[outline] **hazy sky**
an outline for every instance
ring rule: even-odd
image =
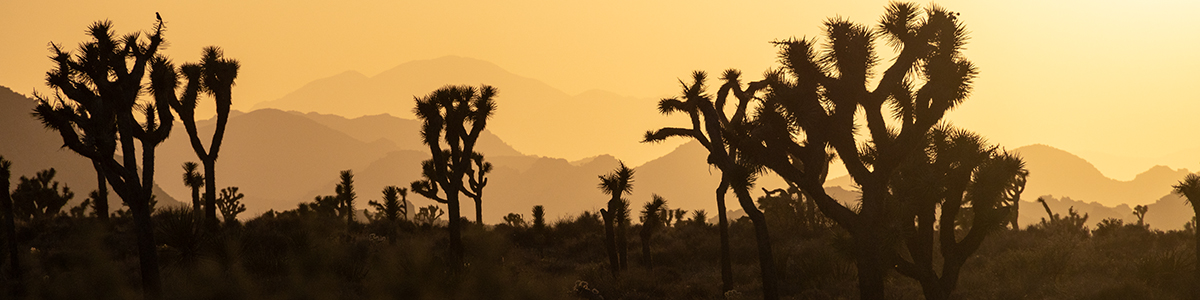
[[[50,40],[73,47],[85,39],[84,29],[95,20],[112,19],[119,33],[151,29],[156,11],[166,20],[169,45],[165,53],[178,62],[197,60],[203,46],[218,45],[243,63],[234,97],[234,109],[247,109],[257,102],[277,99],[308,82],[354,69],[370,76],[408,61],[455,55],[487,60],[519,75],[541,80],[572,95],[596,88],[631,96],[656,98],[675,94],[678,78],[686,78],[693,69],[716,73],[726,68],[741,68],[752,79],[775,63],[775,49],[767,42],[792,37],[817,37],[823,21],[836,15],[873,26],[885,9],[886,1],[395,1],[197,1],[193,3],[153,1],[38,1],[10,0],[0,4],[0,83],[24,94],[45,90],[41,76],[53,66],[46,57]],[[1073,152],[1095,163],[1108,176],[1127,180],[1155,163],[1200,170],[1200,94],[1194,92],[1200,80],[1200,1],[938,1],[941,5],[958,12],[973,36],[966,53],[981,69],[974,96],[948,117],[953,123],[980,133],[1010,148],[1039,142]]]

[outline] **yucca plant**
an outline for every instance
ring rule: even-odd
[[[1172,186],[1174,194],[1182,195],[1187,203],[1193,208],[1195,216],[1200,216],[1200,175],[1196,174],[1188,174],[1185,178]],[[1200,283],[1200,230],[1194,230],[1197,234],[1196,243],[1196,262],[1195,279]]]
[[[376,212],[377,218],[392,222],[396,222],[402,217],[407,220],[408,209],[406,197],[407,195],[407,188],[400,188],[396,186],[386,186],[382,192],[383,196],[382,203],[372,200],[367,203],[374,208]]]
[[[632,193],[634,170],[626,166],[623,161],[619,161],[619,166],[611,173],[599,176],[600,182],[597,187],[605,194],[611,196],[606,205],[607,209],[600,209],[605,225],[605,247],[609,257],[611,271],[614,277],[618,275],[620,270],[624,270],[627,265],[625,245],[625,227],[628,222],[628,202],[621,197]]]
[[[651,201],[645,204],[641,213],[641,217],[642,225],[640,234],[642,249],[642,259],[643,265],[649,269],[653,269],[653,259],[651,254],[650,241],[655,231],[660,230],[665,224],[665,220],[661,217],[665,215],[670,211],[665,209],[666,205],[666,200],[661,196],[654,194]]]
[[[204,186],[205,179],[202,173],[197,172],[198,163],[194,162],[185,162],[182,166],[184,170],[183,179],[185,186],[189,187],[191,191],[192,203],[192,212],[198,224],[202,217],[203,210],[201,200],[200,188]]]

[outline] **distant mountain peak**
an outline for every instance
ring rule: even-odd
[[[578,160],[569,162],[572,166],[583,166],[592,164],[596,163],[607,164],[614,164],[614,165],[618,162],[617,158],[611,155],[606,154],[599,155]]]

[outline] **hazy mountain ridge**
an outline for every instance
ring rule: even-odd
[[[219,187],[239,186],[244,194],[249,217],[270,209],[287,210],[317,195],[332,195],[338,170],[355,170],[359,209],[367,208],[367,201],[380,199],[380,190],[387,185],[406,187],[419,177],[419,163],[428,157],[427,149],[418,142],[418,122],[383,114],[350,119],[334,115],[265,109],[247,113],[233,112],[217,168]],[[1035,224],[1046,213],[1031,195],[1067,195],[1061,199],[1046,197],[1056,213],[1065,214],[1068,206],[1089,214],[1089,227],[1109,216],[1134,222],[1131,205],[1140,202],[1106,202],[1117,196],[1141,200],[1150,207],[1146,222],[1163,229],[1180,228],[1191,216],[1182,199],[1167,192],[1187,172],[1156,165],[1130,181],[1118,181],[1105,177],[1084,159],[1046,145],[1031,145],[1013,150],[1025,157],[1031,176],[1020,211],[1020,224]],[[617,156],[603,155],[574,160],[522,155],[495,135],[485,134],[479,148],[496,167],[484,197],[485,222],[494,223],[510,211],[528,215],[532,205],[545,205],[551,219],[602,207],[607,199],[596,187],[597,176],[611,171],[617,164]],[[60,180],[69,184],[80,194],[94,185],[94,173],[85,159],[66,150],[59,150],[59,136],[45,129],[26,113],[32,108],[32,100],[6,90],[0,90],[4,110],[0,114],[6,140],[22,142],[0,144],[0,153],[14,162],[14,176],[27,175],[52,165],[60,169]],[[705,149],[695,142],[688,142],[636,168],[633,195],[627,197],[636,207],[657,193],[665,197],[672,208],[703,209],[715,215],[714,193],[720,172],[704,163]],[[188,192],[179,179],[181,162],[196,160],[185,133],[180,129],[158,149],[156,180],[169,194],[187,196]],[[848,202],[857,197],[847,177],[829,179],[828,185],[851,187],[832,191],[837,199]],[[787,186],[780,178],[768,173],[758,180],[758,187],[773,189]],[[463,196],[463,216],[474,219],[474,203]],[[211,136],[213,120],[199,121],[201,137]],[[418,207],[435,203],[410,193],[409,201]],[[729,196],[727,206],[732,212],[741,208],[734,197]],[[1109,191],[1107,197],[1096,197],[1096,191]],[[762,194],[756,187],[754,196]]]
[[[1106,177],[1088,161],[1068,152],[1045,145],[1037,144],[1013,149],[1012,152],[1019,154],[1025,159],[1027,169],[1032,170],[1025,191],[1025,195],[1067,195],[1073,198],[1096,202],[1110,206],[1122,204],[1136,205],[1151,204],[1170,192],[1172,186],[1190,172],[1186,169],[1174,169],[1164,166],[1154,166],[1136,176],[1132,181],[1120,181]]]
[[[255,104],[254,109],[267,108],[332,114],[353,118],[384,113],[406,119],[415,119],[411,111],[414,97],[422,97],[443,86],[451,84],[477,86],[485,84],[498,88],[497,109],[487,128],[505,139],[508,144],[521,153],[564,158],[574,160],[605,154],[614,155],[636,163],[641,163],[665,154],[671,147],[659,147],[639,143],[645,131],[665,126],[686,125],[686,118],[660,116],[657,109],[657,99],[628,97],[595,89],[573,96],[537,80],[513,74],[492,63],[470,58],[448,56],[434,59],[408,62],[371,77],[352,71],[313,81],[279,99]],[[682,140],[666,142],[671,146],[682,145]],[[572,124],[572,126],[560,126],[556,124]]]

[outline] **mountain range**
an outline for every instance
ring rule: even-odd
[[[405,119],[415,119],[412,110],[415,97],[422,97],[445,85],[476,85],[487,84],[498,88],[496,113],[488,123],[489,128],[517,150],[528,153],[535,149],[542,155],[575,160],[606,154],[613,155],[635,164],[640,164],[663,155],[683,142],[677,140],[667,141],[665,147],[638,143],[646,130],[667,126],[687,126],[689,121],[683,116],[664,117],[658,114],[657,99],[629,97],[595,89],[573,96],[537,80],[513,74],[490,62],[455,56],[446,57],[408,62],[371,77],[352,71],[313,81],[279,99],[257,103],[252,109],[274,108],[286,111],[317,112],[354,118],[385,113]]]
[[[485,223],[497,223],[508,213],[528,214],[533,205],[544,205],[551,220],[602,207],[607,196],[599,192],[597,176],[611,171],[627,153],[661,153],[642,162],[627,161],[636,171],[631,203],[636,207],[656,193],[665,197],[672,208],[704,209],[715,215],[713,196],[720,172],[704,163],[707,152],[696,142],[677,141],[673,144],[640,144],[633,135],[672,119],[657,115],[651,101],[596,91],[570,96],[538,81],[513,75],[487,62],[457,57],[407,63],[370,78],[351,72],[315,81],[281,99],[258,104],[261,109],[231,114],[217,168],[219,187],[238,186],[246,194],[247,218],[269,210],[288,210],[319,195],[331,195],[340,170],[354,170],[359,209],[367,208],[367,201],[381,199],[380,191],[387,185],[406,187],[419,177],[419,163],[429,155],[419,139],[419,122],[407,117],[412,95],[420,95],[447,83],[477,84],[484,81],[500,88],[500,109],[480,140],[479,149],[495,166],[483,202]],[[1169,194],[1170,186],[1189,172],[1158,165],[1126,182],[1105,177],[1089,162],[1068,152],[1045,145],[1031,145],[1011,150],[1024,158],[1031,173],[1020,211],[1022,225],[1036,223],[1045,213],[1040,204],[1031,201],[1042,195],[1056,213],[1065,214],[1068,206],[1091,215],[1090,224],[1111,216],[1132,222],[1131,205],[1150,205],[1149,223],[1164,229],[1180,228],[1192,216],[1180,197]],[[29,116],[34,101],[3,87],[0,98],[0,154],[14,162],[14,176],[27,175],[52,166],[59,169],[59,179],[82,195],[94,188],[95,174],[87,160],[61,147],[61,139]],[[159,147],[156,178],[161,200],[190,194],[181,181],[181,163],[196,160],[184,131],[178,130]],[[858,200],[852,180],[845,176],[828,180],[826,190],[845,203]],[[768,173],[758,180],[758,186],[772,189],[787,186],[781,179]],[[212,136],[214,120],[197,121],[201,137]],[[597,130],[630,131],[630,138],[607,138]],[[435,203],[410,192],[408,200],[418,207]],[[538,153],[565,153],[554,157],[529,155],[519,149],[536,149]],[[462,215],[474,218],[474,205],[466,199]],[[729,210],[740,209],[730,195]],[[582,110],[596,112],[588,114],[570,113]]]

